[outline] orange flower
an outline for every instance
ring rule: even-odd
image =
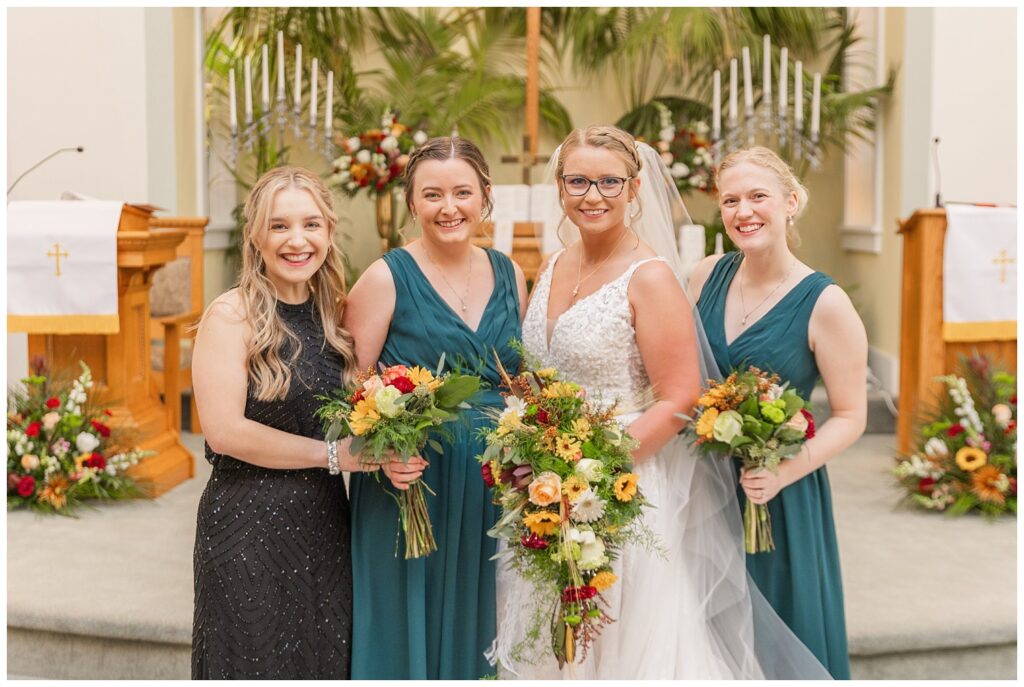
[[[636,495],[638,488],[638,480],[637,475],[630,473],[625,473],[618,478],[614,485],[615,497],[622,502],[629,502]]]
[[[67,497],[66,492],[70,485],[68,481],[64,476],[55,474],[48,478],[38,497],[40,501],[48,503],[58,510],[65,505]]]
[[[561,491],[562,485],[561,480],[557,474],[553,472],[544,472],[533,479],[528,488],[529,500],[536,505],[541,506],[545,506],[550,505],[559,501],[561,497]]]
[[[616,575],[609,571],[602,571],[593,576],[590,581],[590,585],[599,591],[603,591],[611,587],[618,579]]]
[[[1005,505],[1005,493],[1009,488],[1009,478],[994,465],[984,465],[973,472],[971,477],[972,481],[971,491],[982,501],[999,505]]]

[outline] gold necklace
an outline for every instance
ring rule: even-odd
[[[608,255],[592,270],[584,277],[581,278],[583,255],[583,249],[581,244],[579,265],[578,268],[577,282],[572,292],[572,302],[575,302],[578,293],[582,282],[594,275],[610,258],[615,252],[618,247],[629,232],[627,229],[622,235]]]
[[[424,244],[423,249],[428,259],[440,275],[442,279],[451,291],[459,301],[461,306],[461,312],[466,314],[467,310],[466,298],[468,300],[472,271],[472,261],[473,263],[472,253],[470,253],[469,262],[469,268],[467,273],[465,297],[459,295],[459,294],[447,279],[443,271],[432,258],[429,251]]]
[[[739,281],[739,286],[741,302],[741,309],[746,313],[742,316],[741,323],[741,327],[745,327],[748,319],[750,315],[764,304],[791,276],[797,261],[795,257],[789,271],[786,275],[769,294],[750,310],[746,311],[743,292],[742,277]]]

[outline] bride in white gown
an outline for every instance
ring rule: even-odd
[[[563,215],[558,223],[581,238],[550,257],[540,274],[523,324],[523,343],[530,356],[543,367],[556,366],[562,378],[583,384],[589,396],[628,411],[618,419],[641,444],[633,455],[641,489],[653,507],[645,510],[645,522],[659,536],[665,551],[658,553],[639,546],[626,546],[614,566],[620,580],[604,593],[613,622],[603,629],[585,662],[559,669],[550,653],[548,636],[538,638],[524,657],[520,643],[536,609],[527,583],[504,561],[498,564],[498,636],[491,654],[502,678],[679,679],[829,678],[827,672],[769,608],[746,575],[735,476],[728,462],[699,458],[678,433],[684,425],[676,413],[688,413],[697,400],[701,381],[718,374],[701,328],[680,280],[680,268],[673,227],[688,220],[680,198],[656,152],[615,127],[592,126],[571,133],[553,159]]]

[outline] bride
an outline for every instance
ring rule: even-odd
[[[504,559],[498,566],[498,635],[490,656],[504,678],[671,679],[829,678],[827,672],[776,616],[747,578],[735,478],[729,462],[699,458],[678,433],[684,425],[678,414],[692,411],[704,380],[718,374],[698,318],[683,287],[673,227],[690,222],[678,193],[656,151],[613,126],[591,126],[571,132],[552,160],[562,214],[557,223],[579,232],[579,240],[551,256],[542,268],[522,326],[525,350],[543,367],[556,366],[562,378],[583,384],[589,395],[628,411],[617,418],[640,443],[633,455],[641,489],[653,507],[645,510],[645,521],[665,547],[659,552],[628,545],[614,564],[620,581],[604,593],[613,622],[602,630],[586,660],[560,671],[549,650],[549,637],[539,637],[525,652],[521,642],[537,608],[527,584]]]

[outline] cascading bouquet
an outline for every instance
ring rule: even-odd
[[[642,522],[642,508],[647,505],[631,467],[631,451],[638,445],[614,420],[615,408],[601,409],[586,400],[584,390],[575,383],[559,380],[554,368],[523,372],[512,378],[498,363],[505,388],[505,407],[489,411],[497,426],[482,432],[486,440],[486,451],[479,457],[483,477],[502,513],[489,535],[505,542],[513,570],[534,585],[536,609],[529,627],[514,651],[520,657],[538,638],[545,619],[550,617],[551,649],[560,666],[586,657],[588,647],[604,625],[614,621],[605,611],[602,593],[618,580],[610,565],[626,542],[636,541],[657,548],[656,537]]]
[[[120,499],[145,496],[144,492],[124,472],[143,458],[154,453],[126,446],[129,432],[109,425],[110,411],[94,405],[89,393],[93,385],[90,368],[81,361],[82,372],[72,383],[64,384],[47,378],[42,362],[36,361],[32,375],[22,380],[25,390],[10,390],[11,408],[7,417],[7,442],[8,509],[28,507],[41,512],[69,514],[85,499]]]
[[[316,417],[324,422],[326,441],[352,436],[351,450],[364,465],[381,465],[392,460],[392,453],[404,462],[421,453],[427,444],[440,453],[441,446],[430,434],[444,431],[441,425],[460,419],[460,411],[470,407],[467,402],[480,388],[480,377],[451,372],[440,374],[444,364],[443,354],[435,373],[418,366],[395,365],[383,368],[376,374],[371,370],[359,377],[355,388],[335,390],[330,396],[317,397],[326,403],[316,411]],[[400,522],[405,538],[405,559],[427,556],[437,549],[423,491],[430,489],[420,479],[398,496],[392,495],[398,504]]]
[[[777,474],[781,461],[793,457],[804,442],[814,436],[814,421],[805,401],[787,384],[779,386],[779,375],[766,373],[751,365],[745,372],[733,371],[723,382],[712,382],[700,398],[690,423],[684,432],[695,437],[698,450],[713,457],[739,457],[744,469],[750,471],[765,469]],[[745,548],[748,554],[775,550],[767,504],[755,504],[747,500],[744,514]]]

